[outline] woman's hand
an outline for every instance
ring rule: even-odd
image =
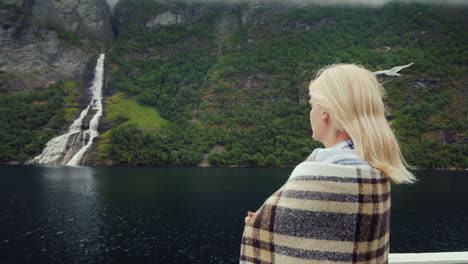
[[[247,224],[253,216],[254,216],[255,212],[248,211],[247,214],[247,216],[245,218],[245,224]]]

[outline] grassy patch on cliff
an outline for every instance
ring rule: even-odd
[[[136,99],[128,96],[122,92],[118,92],[104,101],[105,112],[101,122],[108,122],[112,123],[113,129],[117,129],[120,126],[130,126],[137,130],[141,131],[143,133],[160,133],[161,128],[168,123],[165,119],[161,118],[157,110],[152,107],[139,104]],[[97,147],[99,152],[97,156],[99,161],[102,162],[110,160],[109,153],[111,149],[110,139],[111,141],[112,128],[98,137],[98,145]]]
[[[139,104],[135,98],[128,97],[125,93],[119,92],[105,100],[106,112],[104,119],[111,121],[125,121],[119,124],[126,125],[131,124],[142,130],[153,131],[160,130],[163,125],[168,122],[162,118],[161,118],[157,110],[152,107]]]
[[[5,72],[1,72],[0,70],[0,93],[7,92],[8,90],[5,84],[14,78],[15,77],[11,74]]]
[[[80,95],[79,88],[78,90],[78,85],[76,82],[67,80],[63,80],[60,84],[61,89],[65,92],[64,102],[65,108],[65,114],[64,116],[65,120],[69,120],[77,115],[80,111],[80,106],[77,101]]]
[[[0,3],[0,10],[16,9],[14,10],[18,11],[22,11],[21,7],[18,6],[14,4],[6,3]]]
[[[59,26],[54,24],[49,23],[44,26],[47,28],[47,29],[55,31],[58,35],[58,37],[73,45],[81,47],[83,44],[81,41],[79,36],[74,32],[70,31],[66,31],[66,30]]]

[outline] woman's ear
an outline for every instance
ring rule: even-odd
[[[322,119],[323,121],[328,123],[330,119],[330,116],[328,112],[324,111],[322,113]]]

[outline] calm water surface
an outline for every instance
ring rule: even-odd
[[[265,199],[285,182],[292,169],[200,168],[98,168],[76,167],[6,166],[0,166],[0,263],[217,263],[238,263],[238,258],[244,218],[247,210],[255,211]],[[468,198],[467,194],[468,172],[436,171],[432,172],[416,172],[421,182],[408,186],[392,186],[391,252],[415,252],[468,251]]]

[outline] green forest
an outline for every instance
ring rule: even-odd
[[[378,8],[318,6],[286,9],[279,5],[263,6],[255,8],[247,4],[223,4],[179,1],[163,3],[146,0],[139,1],[123,0],[116,7],[115,13],[120,15],[117,40],[107,50],[108,94],[118,94],[127,100],[135,100],[138,104],[130,104],[126,101],[106,99],[103,121],[110,124],[110,129],[101,135],[97,142],[99,151],[94,154],[97,164],[167,166],[197,166],[205,155],[212,166],[240,166],[263,167],[294,166],[306,158],[315,148],[324,146],[312,140],[309,121],[308,84],[319,68],[336,63],[356,63],[375,71],[415,62],[412,66],[401,72],[403,76],[395,78],[381,77],[387,94],[385,101],[391,111],[388,117],[402,147],[403,154],[411,166],[422,168],[468,168],[468,150],[466,139],[468,109],[465,102],[468,79],[468,8],[394,2]],[[23,95],[1,94],[0,161],[25,160],[38,151],[65,121],[65,113],[60,107],[67,95],[66,89],[56,85],[40,92]],[[183,9],[201,10],[192,21],[153,28],[145,26],[147,21],[163,11]],[[138,116],[112,112],[120,104],[130,112],[136,107],[152,107],[157,111],[152,122],[159,122],[156,128],[138,120]],[[26,109],[40,113],[34,116],[34,122],[14,123]],[[250,14],[246,22],[239,22],[246,14]],[[33,103],[42,101],[48,95],[47,104]]]
[[[63,108],[65,104],[72,98],[66,94],[72,95],[71,89],[76,85],[73,82],[61,81],[43,90],[33,92],[10,94],[0,94],[0,137],[1,141],[0,150],[0,161],[18,161],[23,162],[31,158],[35,153],[40,153],[44,146],[66,123],[67,118],[76,113],[76,107]]]

